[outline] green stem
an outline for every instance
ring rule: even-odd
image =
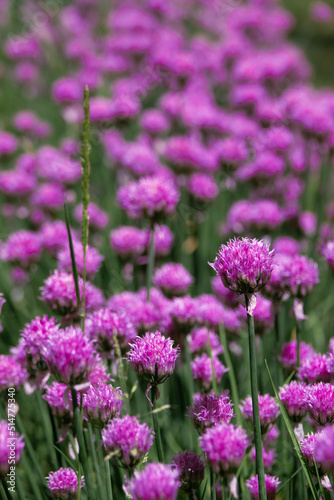
[[[249,299],[247,295],[245,295],[245,299],[247,314],[248,333],[249,343],[250,376],[251,380],[252,403],[253,411],[253,418],[254,438],[256,453],[256,470],[258,475],[259,491],[259,500],[266,500],[267,496],[266,492],[264,468],[262,448],[261,430],[260,419],[258,396],[257,368],[256,361],[255,335],[254,322],[254,317],[248,313]]]
[[[11,500],[12,498],[11,494],[9,492],[6,484],[5,479],[1,481],[0,486],[0,495],[3,500]]]
[[[296,337],[297,361],[297,366],[296,364],[297,370],[300,365],[300,345],[302,330],[302,322],[297,320],[296,323]]]
[[[111,483],[110,466],[109,461],[108,459],[105,463],[106,476],[107,492],[107,496],[108,500],[113,500],[112,486]]]
[[[102,474],[103,468],[101,470],[100,467],[97,457],[96,449],[95,447],[93,434],[92,427],[90,423],[88,423],[89,444],[92,457],[93,457],[93,461],[99,489],[99,499],[104,500],[106,500],[104,487],[103,486],[101,474]]]
[[[77,391],[73,388],[71,388],[72,399],[74,420],[74,436],[77,438],[79,447],[79,459],[82,465],[84,474],[87,493],[88,499],[93,500],[95,497],[93,491],[92,476],[88,460],[84,439],[82,427],[82,417],[77,401]]]
[[[83,257],[83,280],[82,303],[82,330],[85,331],[85,307],[86,303],[85,296],[86,270],[86,256],[88,243],[89,223],[88,204],[89,206],[89,186],[90,166],[90,162],[89,158],[90,154],[90,125],[89,102],[89,89],[86,84],[84,91],[84,117],[82,135],[81,160],[82,168],[82,179],[81,183],[83,203],[82,214],[82,235]]]
[[[38,484],[35,479],[34,474],[31,468],[28,460],[24,453],[23,453],[21,457],[21,463],[30,484],[32,492],[33,492],[35,500],[43,500],[42,494],[41,494],[39,485]],[[25,445],[26,443],[26,438],[25,440]],[[37,463],[34,464],[37,465]]]
[[[228,374],[231,388],[232,398],[234,403],[234,407],[239,425],[242,425],[243,421],[243,417],[239,405],[239,397],[237,384],[234,370],[227,343],[226,334],[224,327],[224,325],[220,323],[219,328],[220,341],[224,349],[223,353],[226,365],[229,369]]]
[[[152,392],[152,411],[153,427],[155,434],[155,440],[157,453],[159,462],[164,463],[164,457],[163,455],[161,439],[160,430],[156,413],[155,412],[156,406],[157,386],[153,385],[151,390]]]
[[[149,248],[148,260],[147,269],[147,300],[149,303],[150,299],[150,291],[154,267],[155,257],[155,229],[154,224],[155,223],[151,222],[151,232]]]
[[[49,451],[49,455],[51,460],[52,466],[57,470],[59,466],[58,463],[56,452],[55,448],[52,446],[53,440],[52,425],[51,427],[50,422],[49,415],[47,414],[45,406],[40,393],[36,390],[35,395],[40,413],[42,417],[43,425],[47,440],[48,444]]]

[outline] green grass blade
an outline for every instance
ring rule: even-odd
[[[289,418],[287,413],[280,399],[272,378],[270,372],[267,362],[265,359],[265,363],[269,377],[271,383],[278,403],[280,408],[281,413],[290,436],[294,446],[302,467],[306,478],[309,485],[312,496],[315,500],[319,499],[312,477],[303,459],[303,458],[299,443],[296,437]]]
[[[64,207],[65,219],[67,230],[69,243],[70,251],[72,266],[72,271],[75,285],[75,289],[78,308],[79,310],[81,307],[81,303],[79,287],[79,282],[77,268],[76,264],[72,238],[70,229],[69,218],[68,210],[66,202],[64,202]]]

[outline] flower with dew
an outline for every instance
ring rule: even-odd
[[[93,344],[80,329],[71,326],[50,335],[46,341],[42,351],[44,359],[51,374],[55,376],[61,382],[71,387],[83,383],[88,382],[89,376],[93,371],[99,359]]]
[[[279,414],[279,406],[274,397],[270,396],[269,394],[261,395],[259,394],[258,398],[259,404],[260,418],[261,430],[262,434],[265,434],[269,427],[273,425],[276,421]],[[240,407],[246,421],[253,422],[253,410],[252,399],[249,395],[245,400],[241,402],[241,406]]]
[[[170,465],[159,463],[149,463],[142,472],[135,471],[135,476],[132,480],[129,487],[129,492],[133,500],[176,500],[178,490],[181,484],[179,480],[179,471]]]
[[[152,429],[148,427],[146,423],[141,424],[137,418],[128,414],[121,418],[115,418],[109,422],[107,426],[102,431],[102,441],[110,458],[115,458],[120,465],[125,468],[130,469],[136,466],[144,457],[149,450],[153,442],[153,434]]]
[[[211,265],[226,287],[239,294],[251,294],[259,291],[268,281],[274,267],[273,262],[273,250],[269,250],[269,245],[262,241],[255,239],[244,238],[240,239],[235,238],[227,243],[227,245],[222,245],[219,250],[214,262]]]
[[[180,452],[175,455],[173,459],[172,468],[177,470],[179,474],[179,479],[181,482],[181,490],[185,493],[190,493],[195,490],[199,487],[204,478],[205,464],[199,455],[191,451],[187,451],[183,452]]]
[[[240,427],[237,427],[232,424],[220,423],[206,430],[204,434],[200,438],[200,445],[206,457],[207,464],[212,467],[214,472],[223,476],[236,472],[242,461],[245,455],[246,449],[250,444],[248,440],[246,431]]]
[[[89,422],[94,426],[101,428],[105,426],[110,419],[119,418],[123,402],[123,394],[119,388],[114,388],[110,385],[100,383],[94,387],[92,384],[83,396],[82,400],[83,418]]]
[[[13,460],[16,465],[19,463],[22,451],[25,445],[23,439],[23,435],[19,436],[15,431],[11,425],[7,420],[1,420],[0,423],[0,479],[4,480],[10,469],[11,460]]]
[[[274,500],[276,497],[276,490],[281,481],[276,477],[265,474],[265,483],[267,495],[267,500]],[[253,475],[245,483],[250,492],[251,498],[253,500],[259,500],[259,491],[258,476]]]
[[[229,424],[234,415],[233,410],[233,404],[225,392],[220,395],[216,395],[212,392],[208,394],[204,393],[195,393],[193,396],[193,405],[188,408],[188,415],[191,419],[195,428],[202,432],[209,428],[221,423]]]
[[[74,500],[77,498],[78,486],[78,476],[76,472],[71,468],[63,468],[63,467],[55,471],[51,471],[46,479],[47,479],[47,485],[49,489],[54,500]],[[80,481],[80,490],[84,485],[85,483],[83,475]]]

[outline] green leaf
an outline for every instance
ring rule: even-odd
[[[76,296],[78,308],[79,310],[81,306],[80,292],[79,289],[79,284],[77,268],[75,260],[75,256],[73,247],[73,243],[70,228],[68,210],[66,202],[64,200],[64,204],[65,220],[67,229],[70,251],[72,267],[72,271],[74,280]]]

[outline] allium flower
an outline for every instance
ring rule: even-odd
[[[115,335],[119,346],[123,351],[129,348],[129,343],[133,341],[137,335],[137,331],[126,314],[121,312],[116,313],[107,308],[103,308],[87,315],[86,322],[86,330],[85,332],[95,344],[97,351],[101,353],[102,358],[113,358],[114,356],[115,344],[114,337]]]
[[[143,217],[147,217],[152,219],[156,219],[162,216],[173,214],[179,199],[179,194],[173,182],[163,177],[158,176],[154,177],[144,177],[137,182],[133,182],[120,188],[117,197],[120,206],[127,212],[129,216],[135,219]]]
[[[280,357],[279,359],[284,369],[290,372],[297,368],[297,342],[298,341],[294,340],[290,342],[283,345]],[[300,361],[302,364],[308,359],[312,357],[316,354],[313,348],[310,344],[307,344],[302,341],[300,344]]]
[[[333,273],[334,271],[334,240],[332,240],[327,242],[323,248],[321,249],[321,253],[327,262],[329,268]]]
[[[325,383],[321,382],[310,387],[309,387],[307,400],[308,412],[309,416],[320,426],[334,423],[334,386],[330,383]]]
[[[114,251],[123,258],[128,259],[132,258],[136,258],[145,253],[147,239],[147,234],[145,230],[139,229],[135,227],[127,226],[122,226],[110,232],[110,243]]]
[[[156,270],[153,276],[152,280],[154,284],[158,287],[164,292],[166,296],[177,296],[185,294],[187,290],[192,283],[193,279],[189,272],[186,270],[182,264],[173,264],[169,263],[164,265],[159,269]]]
[[[314,287],[319,281],[318,265],[313,261],[304,256],[297,255],[291,258],[290,264],[284,269],[283,278],[286,290],[290,292],[292,296],[302,297],[311,292]]]
[[[235,293],[228,288],[225,287],[219,276],[214,276],[211,280],[211,284],[213,292],[216,294],[223,303],[225,305],[229,307],[234,308],[238,306],[239,304],[238,298]]]
[[[41,300],[46,303],[47,306],[64,316],[69,315],[77,315],[79,314],[76,296],[74,280],[73,275],[56,270],[54,273],[45,280],[44,285],[41,289]],[[93,286],[90,282],[86,282],[85,290],[86,302],[86,309],[87,311],[95,309],[102,306],[104,299],[100,290]],[[83,287],[83,282],[81,278],[79,278],[79,286],[80,296],[82,299]]]
[[[169,313],[174,323],[179,326],[185,327],[191,327],[195,323],[197,316],[197,309],[195,299],[188,295],[178,298],[174,298],[170,306]]]
[[[308,388],[306,384],[302,382],[293,381],[288,384],[280,388],[279,392],[279,396],[288,414],[293,421],[297,423],[301,421],[305,415],[307,411],[307,402]]]
[[[263,335],[269,331],[273,327],[274,321],[274,317],[272,305],[271,301],[265,298],[260,294],[258,294],[256,304],[253,310],[254,321],[255,325],[255,333],[258,335]],[[247,320],[247,316],[246,309],[240,305],[238,311],[241,317],[245,320]]]
[[[24,381],[28,378],[28,374],[26,370],[22,366],[15,358],[14,356],[6,355],[0,355],[0,393],[5,390],[11,387],[19,388]]]
[[[279,406],[274,397],[273,397],[268,394],[263,395],[259,395],[258,398],[259,404],[260,418],[261,430],[263,434],[267,431],[268,427],[275,423],[279,414]],[[252,399],[249,395],[242,403],[240,407],[242,412],[244,416],[246,421],[253,421],[253,410]]]
[[[217,356],[223,352],[223,348],[220,342],[218,335],[211,330],[206,327],[200,327],[194,329],[187,337],[189,345],[189,349],[192,354],[197,353],[208,352],[208,336],[209,336],[212,353],[215,356]]]
[[[58,500],[75,500],[77,497],[78,484],[78,480],[77,473],[71,468],[61,468],[58,470],[53,472],[49,472],[49,476],[46,478],[48,487],[50,489],[53,499]],[[82,475],[80,485],[80,489],[84,486],[85,482]]]
[[[238,239],[230,240],[227,245],[222,245],[220,248],[214,263],[210,264],[214,269],[226,287],[239,294],[248,294],[258,292],[266,283],[269,279],[273,268],[273,251],[269,251],[269,247],[266,243],[255,239],[244,238]]]
[[[193,406],[188,408],[189,414],[196,429],[203,431],[220,423],[224,423],[229,424],[234,415],[233,410],[233,404],[226,394],[222,393],[219,397],[213,393],[206,394],[204,393],[195,393],[193,397],[194,401]]]
[[[42,249],[42,244],[39,235],[31,231],[21,230],[10,235],[2,250],[3,254],[2,259],[10,262],[19,263],[22,267],[27,268],[31,264],[39,260]]]
[[[266,449],[263,445],[262,450],[262,454],[263,458],[264,468],[266,472],[270,472],[275,461],[276,457],[276,453],[274,449]],[[256,451],[255,447],[253,447],[250,452],[250,458],[252,462],[252,463],[256,464]]]
[[[155,250],[156,257],[160,257],[165,256],[169,254],[174,240],[174,236],[170,229],[165,225],[155,225],[155,238],[154,242]],[[149,244],[151,235],[149,229],[146,232],[146,253],[148,253]]]
[[[21,197],[25,196],[31,192],[35,187],[37,183],[35,176],[29,173],[15,169],[16,170],[2,171],[0,175],[0,190],[8,196],[16,196]]]
[[[206,456],[206,460],[209,466],[212,466],[214,472],[222,475],[226,475],[235,472],[240,465],[244,457],[246,449],[250,444],[248,440],[246,431],[240,427],[236,427],[232,424],[220,423],[206,430],[204,434],[200,438],[200,445]]]
[[[314,469],[314,455],[318,445],[318,440],[320,436],[320,433],[315,434],[311,433],[304,436],[304,437],[300,443],[301,452],[302,452],[304,460],[307,464],[309,466],[313,469]],[[317,468],[321,468],[319,464],[317,464]],[[322,471],[319,471],[320,475],[322,475]]]
[[[98,250],[87,245],[86,260],[86,273],[87,279],[92,280],[99,269],[104,258],[98,251]],[[60,271],[71,272],[72,268],[72,263],[71,254],[70,250],[69,245],[67,245],[59,251],[57,257],[58,262],[58,266]],[[77,269],[79,275],[83,276],[84,266],[84,255],[82,242],[73,240],[73,247]]]
[[[17,148],[18,146],[18,142],[15,136],[11,134],[1,130],[0,135],[0,156],[12,154]]]
[[[73,386],[88,381],[89,374],[94,370],[95,366],[98,361],[98,357],[92,343],[83,333],[79,328],[70,327],[51,334],[45,343],[43,350],[44,359],[48,366],[50,372],[58,379],[69,386]]]
[[[308,358],[303,361],[298,369],[298,377],[304,382],[308,384],[314,384],[320,382],[330,382],[332,376],[328,369],[328,357],[324,354],[314,354],[313,356]]]
[[[73,414],[73,409],[70,400],[67,403],[65,400],[65,394],[68,390],[68,386],[59,382],[52,382],[52,384],[46,386],[46,390],[42,397],[49,405],[53,414],[58,418],[60,418],[67,423],[71,421]]]
[[[33,206],[42,208],[50,211],[54,211],[62,208],[64,201],[64,188],[59,184],[54,183],[45,183],[39,186],[33,193],[31,198],[31,202]]]
[[[191,195],[198,200],[202,202],[210,202],[214,200],[217,196],[219,192],[218,187],[215,181],[211,175],[203,173],[196,173],[191,176],[189,180],[188,189]]]
[[[209,294],[203,294],[195,299],[197,308],[197,322],[202,325],[204,324],[210,327],[214,328],[218,328],[220,323],[224,323],[225,315],[225,308],[217,298]]]
[[[137,337],[134,343],[130,345],[130,350],[127,357],[136,373],[142,376],[152,385],[157,385],[164,382],[173,373],[176,360],[180,353],[179,347],[173,348],[173,342],[170,338],[166,338],[158,331],[153,333],[147,332],[144,337]]]
[[[23,435],[19,436],[14,430],[10,423],[5,420],[1,420],[0,423],[0,479],[4,480],[6,476],[10,469],[11,460],[13,460],[16,465],[19,463],[21,455],[22,450],[24,447]]]
[[[272,230],[280,226],[284,219],[284,214],[277,202],[267,199],[255,200],[257,201],[240,200],[233,204],[230,209],[227,216],[227,228],[228,230],[238,234],[252,230]]]
[[[276,254],[284,254],[292,256],[299,254],[300,246],[299,242],[292,238],[290,237],[284,236],[278,238],[273,242],[273,246]]]
[[[322,430],[318,435],[316,446],[314,451],[314,455],[316,462],[320,463],[322,468],[327,472],[333,474],[334,470],[334,426],[329,426]]]
[[[129,491],[133,499],[134,500],[176,500],[179,487],[181,483],[178,479],[179,475],[178,470],[174,469],[169,465],[157,463],[149,463],[142,472],[138,473],[138,471],[135,472],[135,476],[130,485]]]
[[[281,481],[276,477],[265,474],[265,483],[267,495],[267,500],[274,500],[276,496],[276,490]],[[259,494],[258,475],[252,476],[249,480],[245,481],[245,484],[248,488],[250,492],[252,500],[259,500]]]
[[[141,125],[143,129],[152,134],[157,134],[168,131],[170,127],[169,121],[166,115],[161,110],[155,109],[148,109],[143,112],[141,119]]]
[[[49,252],[53,255],[56,255],[59,250],[67,245],[68,235],[66,225],[63,221],[57,220],[53,222],[46,222],[41,228],[39,233],[43,247]]]
[[[109,219],[108,215],[94,203],[90,202],[88,208],[89,222],[89,226],[96,229],[103,229],[108,225]],[[80,204],[75,207],[74,214],[77,221],[81,223],[82,221],[82,204]]]
[[[200,456],[195,453],[191,451],[186,451],[184,452],[179,452],[174,456],[173,461],[172,468],[177,470],[179,474],[179,479],[181,482],[181,488],[184,493],[191,493],[192,491],[197,489],[204,478],[205,465]]]
[[[108,454],[117,459],[124,468],[133,468],[141,461],[150,448],[153,442],[153,436],[152,429],[145,424],[140,424],[136,417],[126,415],[122,418],[116,418],[110,421],[106,428],[102,430],[102,441]]]
[[[213,377],[211,359],[208,355],[204,353],[200,356],[196,356],[194,360],[190,363],[193,374],[194,379],[206,390],[212,389]],[[212,356],[213,368],[215,376],[217,383],[219,383],[224,373],[225,373],[229,370],[219,361],[218,357]]]
[[[111,385],[100,383],[96,386],[90,386],[86,393],[83,396],[82,407],[83,405],[83,417],[93,425],[98,427],[103,428],[110,419],[120,416],[123,402],[122,398],[123,396],[121,390],[118,388],[114,389]]]
[[[65,184],[77,182],[81,175],[81,166],[79,162],[72,159],[57,149],[50,146],[44,146],[37,152],[36,166],[37,172],[39,176],[53,183]]]

